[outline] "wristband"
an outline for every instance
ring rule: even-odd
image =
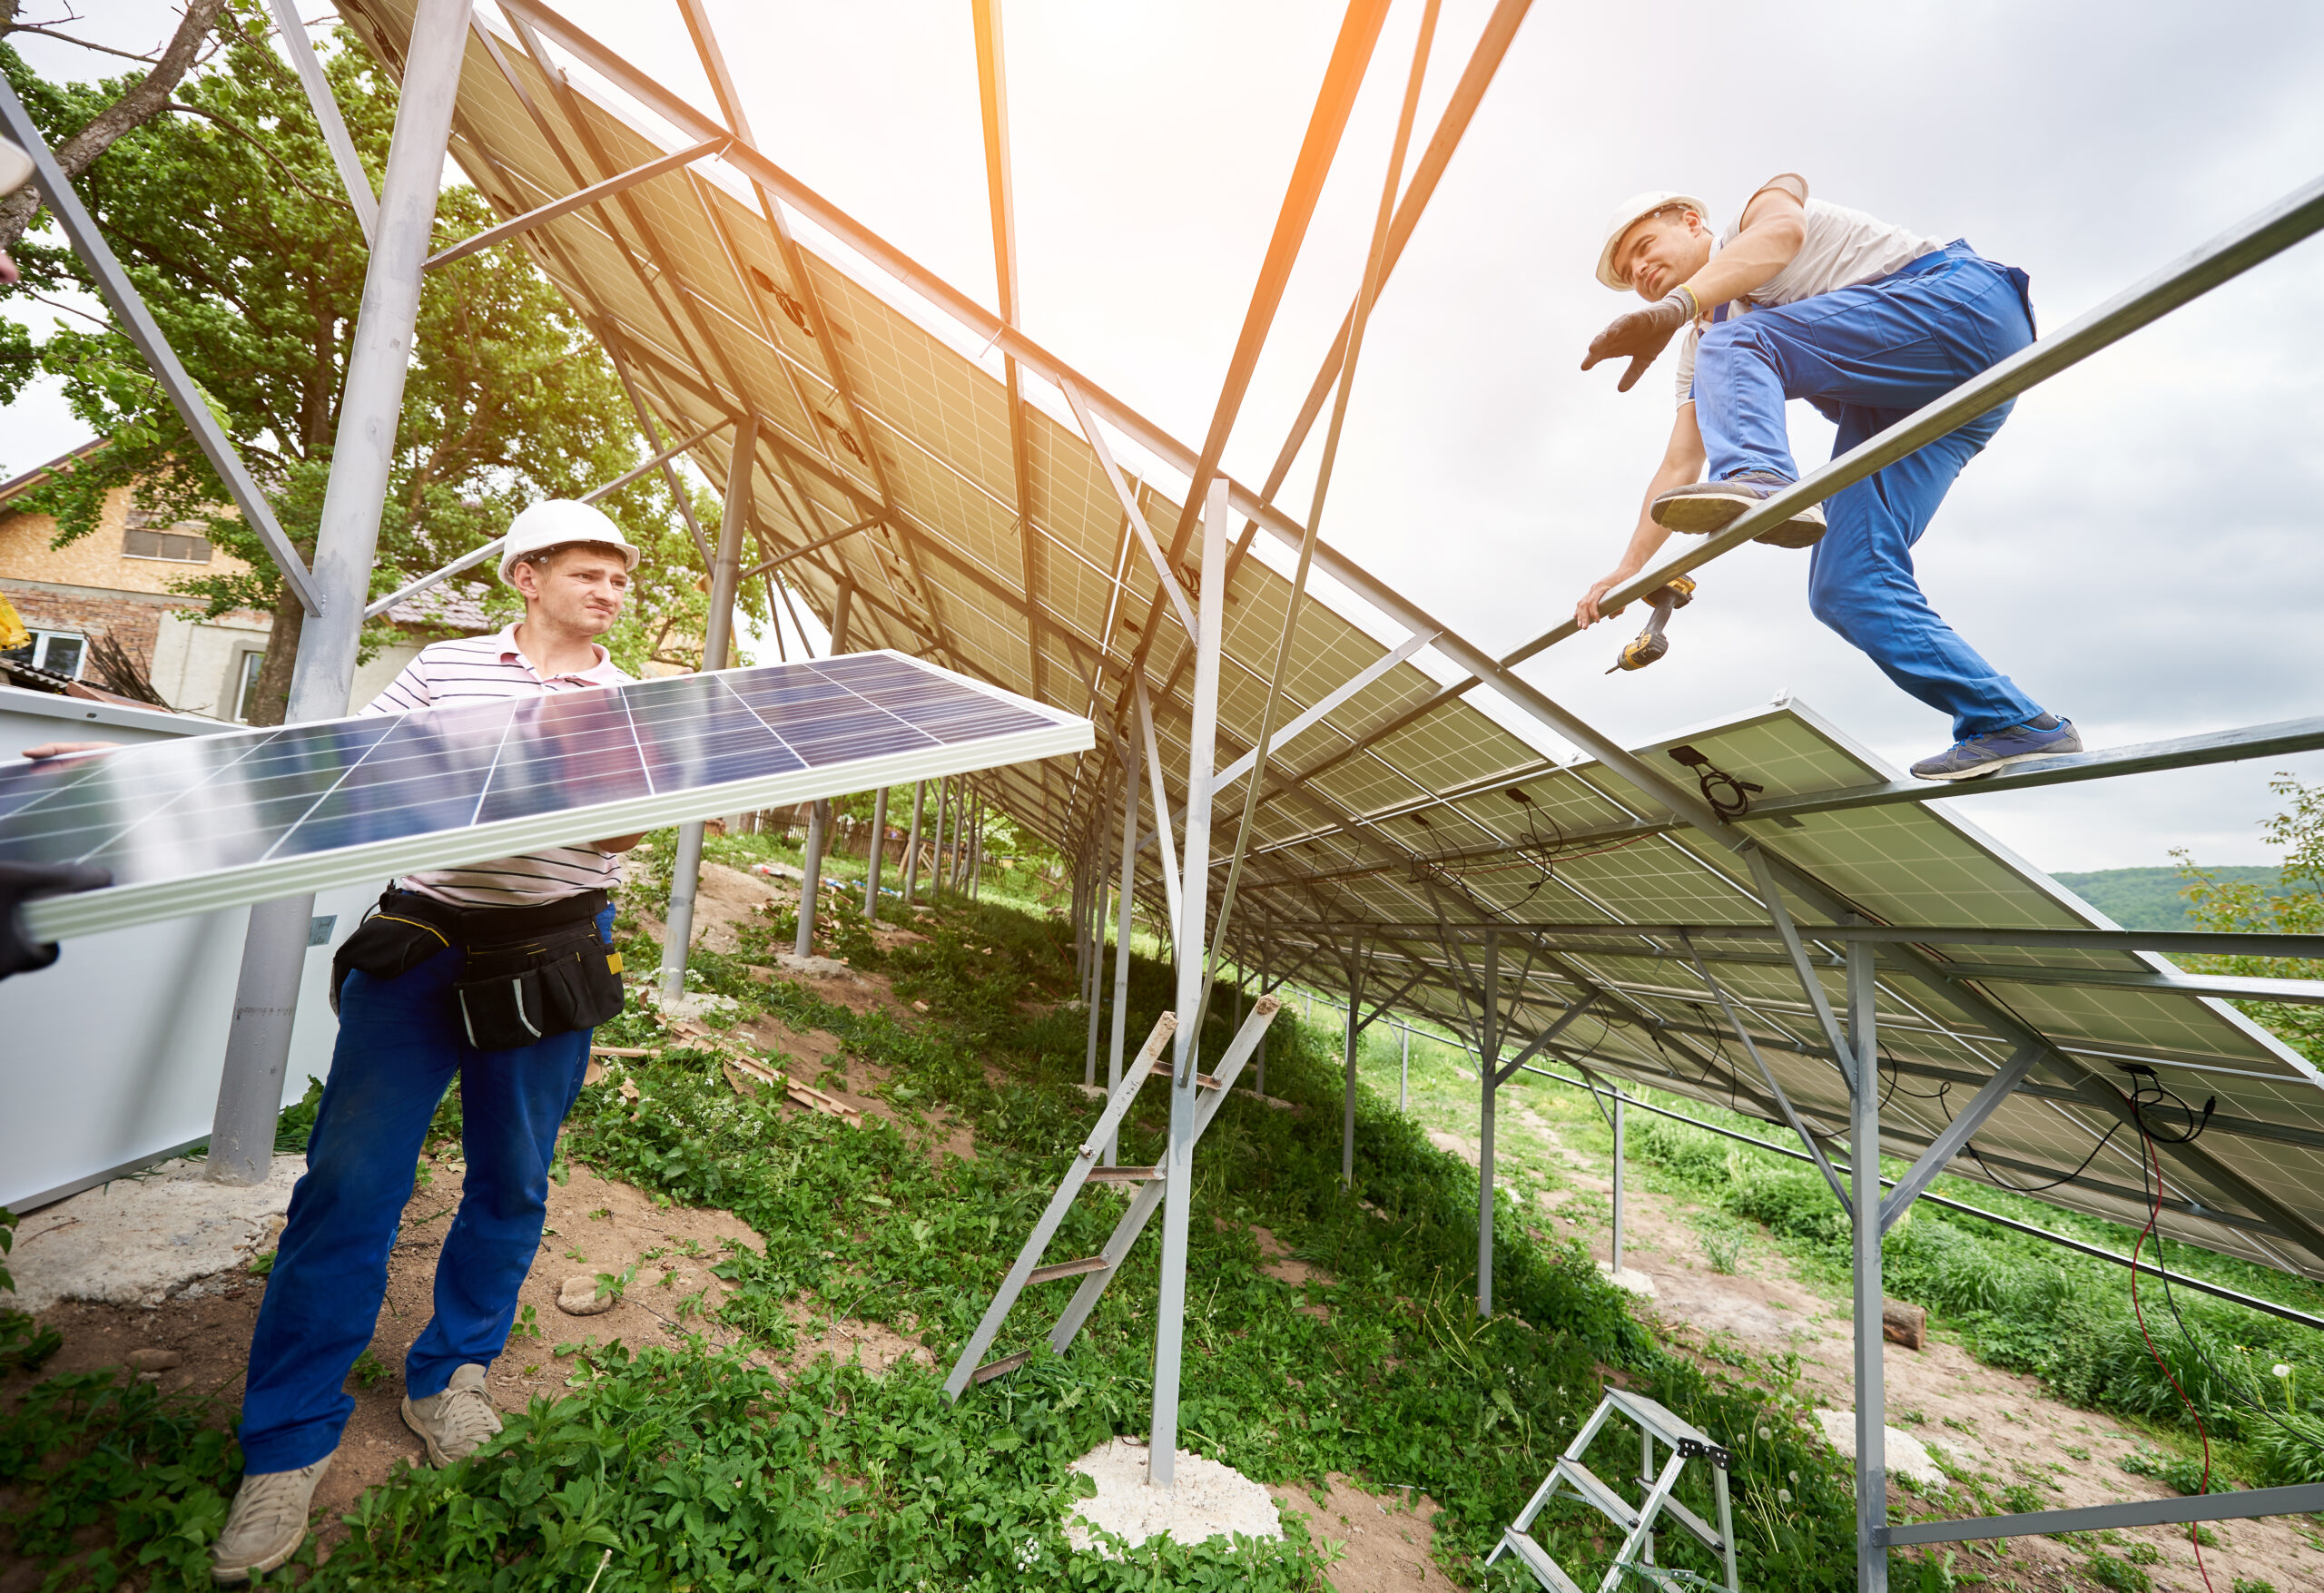
[[[1665,301],[1680,300],[1687,313],[1687,320],[1699,320],[1703,312],[1699,300],[1691,288],[1684,284],[1680,284],[1665,296]]]

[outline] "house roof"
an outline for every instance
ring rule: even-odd
[[[110,438],[95,438],[0,485],[0,509],[4,509],[18,496],[54,478],[70,465],[89,457],[108,445]]]
[[[383,616],[396,624],[434,630],[446,630],[463,634],[484,634],[499,628],[486,614],[481,602],[486,588],[476,583],[445,583],[413,595],[387,608]]]

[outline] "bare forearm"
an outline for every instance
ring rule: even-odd
[[[1690,485],[1699,477],[1700,466],[1699,461],[1666,458],[1657,468],[1643,497],[1637,524],[1616,569],[1623,581],[1643,570],[1673,533],[1652,519],[1651,506],[1656,498],[1676,487]]]

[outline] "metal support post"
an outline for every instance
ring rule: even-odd
[[[311,575],[290,554],[281,574],[302,595],[314,595],[301,629],[285,715],[288,723],[338,718],[347,712],[397,432],[467,32],[465,0],[420,0],[403,79],[376,232],[343,386],[331,469],[321,509]],[[299,990],[307,959],[314,897],[305,894],[252,905],[214,1116],[206,1175],[216,1182],[246,1185],[264,1181],[271,1165]],[[261,498],[243,511],[256,529],[272,528],[273,519]],[[236,484],[241,469],[230,450],[221,476]],[[189,419],[198,439],[207,444],[211,431]]]
[[[855,595],[855,585],[852,580],[842,578],[838,585],[827,655],[837,656],[847,650],[853,602]]]
[[[1124,774],[1116,952],[1113,971],[1113,1000],[1107,1086],[1109,1098],[1119,1087],[1125,1048],[1137,851],[1138,759],[1141,752],[1135,737],[1123,736],[1121,742]],[[1109,1134],[1103,1154],[1103,1165],[1116,1165],[1118,1138]]]
[[[1853,1184],[1854,1366],[1856,1452],[1857,1593],[1888,1593],[1887,1549],[1877,1545],[1887,1526],[1886,1496],[1884,1332],[1880,1208],[1878,1058],[1875,1021],[1876,988],[1871,945],[1852,940],[1846,950],[1848,1037],[1854,1050],[1850,1146]]]
[[[926,783],[924,780],[914,782],[912,809],[901,884],[901,907],[908,912],[914,907],[921,837]]]
[[[1488,1318],[1492,1314],[1492,1293],[1494,1201],[1494,1105],[1501,1045],[1499,1008],[1500,933],[1487,932],[1484,948],[1479,1051],[1479,1074],[1481,1084],[1479,1244],[1477,1282],[1479,1315]]]
[[[734,603],[738,589],[743,542],[751,518],[752,472],[757,436],[756,420],[746,418],[738,424],[731,457],[718,545],[713,566],[703,656],[704,673],[726,668],[730,661]],[[705,829],[702,821],[680,824],[659,973],[661,997],[667,1001],[683,995]]]
[[[802,958],[812,955],[813,929],[822,853],[830,826],[831,805],[828,800],[818,800],[811,805],[807,835],[803,858],[801,893],[793,954]]]
[[[876,923],[878,916],[878,905],[882,869],[884,836],[889,790],[884,785],[875,792],[867,863],[867,880],[865,897],[865,915],[867,923]]]
[[[1348,1008],[1344,1022],[1343,1145],[1341,1180],[1343,1189],[1354,1190],[1354,1151],[1357,1087],[1357,1055],[1361,1033],[1359,1017],[1362,986],[1361,963],[1350,978]]]
[[[985,851],[985,834],[988,813],[987,804],[980,799],[972,838],[969,890],[972,900],[980,900],[981,881]]]
[[[1165,1166],[1166,1190],[1148,1472],[1148,1485],[1167,1489],[1173,1483],[1192,1184],[1191,1153],[1196,1131],[1196,1077],[1200,1041],[1192,1023],[1204,994],[1213,782],[1223,624],[1226,523],[1229,514],[1227,483],[1214,477],[1204,508],[1201,569],[1213,574],[1201,584],[1190,729],[1186,812],[1182,839],[1182,918],[1176,935],[1178,956],[1176,1010],[1180,1016],[1171,1081],[1169,1140]]]
[[[929,877],[929,888],[931,902],[940,900],[942,890],[945,828],[948,806],[952,789],[952,777],[940,777],[938,782],[934,817],[931,833]]]
[[[1408,1093],[1409,1062],[1411,1030],[1408,1024],[1400,1024],[1401,1037],[1399,1093],[1399,1115],[1405,1115],[1408,1110]]]
[[[1610,1251],[1610,1273],[1617,1275],[1622,1271],[1623,1227],[1624,1146],[1623,1098],[1618,1087],[1612,1093],[1610,1121],[1612,1138],[1611,1223]]]
[[[1104,925],[1108,894],[1094,841],[1084,849],[1086,870],[1093,879],[1089,910],[1086,915],[1083,938],[1088,949],[1088,971],[1081,988],[1086,1008],[1085,1084],[1094,1086],[1101,1028],[1105,942]]]

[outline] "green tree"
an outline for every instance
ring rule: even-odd
[[[217,25],[222,48],[181,83],[167,112],[119,136],[80,179],[80,193],[302,555],[311,555],[369,254],[308,103],[256,0],[237,0]],[[641,441],[615,373],[573,310],[519,247],[503,245],[428,273],[371,585],[377,596],[499,534],[517,509],[543,497],[574,497],[624,472],[641,457]],[[73,410],[111,444],[41,493],[37,506],[57,515],[60,544],[92,533],[109,490],[132,485],[138,507],[170,521],[200,521],[249,571],[191,576],[177,585],[216,614],[254,608],[274,616],[252,722],[280,722],[303,614],[258,540],[224,505],[226,496],[132,345],[115,327],[57,325],[37,347],[41,369],[61,377]],[[694,664],[706,606],[692,543],[662,487],[646,477],[601,504],[645,552],[629,615],[607,643],[633,671],[655,652],[667,662]],[[377,182],[393,131],[394,83],[344,30],[337,31],[325,62],[355,145]],[[123,98],[124,84],[51,84],[0,44],[0,66],[51,141],[60,143]],[[27,291],[94,286],[62,241],[29,238],[15,251]],[[477,191],[460,184],[440,196],[437,248],[489,227],[497,218]],[[515,595],[495,586],[487,600],[494,613],[515,613]],[[395,634],[382,623],[366,639],[373,648]]]
[[[2262,824],[2264,838],[2281,852],[2281,894],[2272,894],[2266,881],[2224,880],[2195,864],[2185,849],[2174,849],[2192,915],[2201,929],[2223,933],[2324,934],[2324,785],[2309,786],[2287,774],[2270,781],[2270,790],[2289,805]],[[2324,1008],[2270,1002],[2238,1002],[2237,1007],[2313,1061],[2324,1065]],[[2191,970],[2240,976],[2313,979],[2324,978],[2324,959],[2287,959],[2248,956],[2218,956],[2181,959]]]

